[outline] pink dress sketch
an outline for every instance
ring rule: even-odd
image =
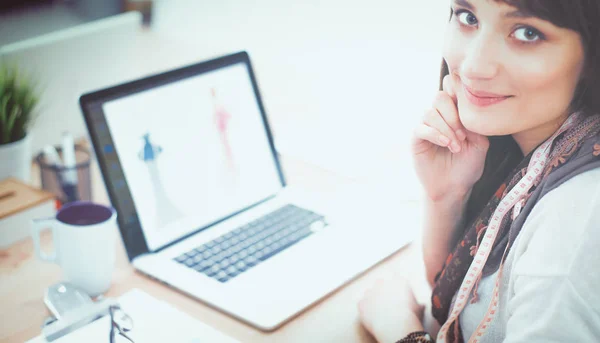
[[[231,115],[218,100],[215,89],[211,87],[211,94],[213,102],[214,113],[213,118],[214,125],[216,126],[221,142],[222,148],[227,162],[227,166],[229,170],[234,172],[238,169],[235,164],[234,158],[230,142],[229,137],[230,120],[233,119]]]

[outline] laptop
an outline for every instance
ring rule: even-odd
[[[111,202],[117,211],[119,228],[129,259],[136,270],[266,332],[276,329],[312,304],[329,294],[408,243],[413,238],[399,227],[386,226],[375,220],[355,221],[354,211],[339,210],[322,196],[286,183],[249,57],[246,52],[240,52],[83,95],[80,104]]]

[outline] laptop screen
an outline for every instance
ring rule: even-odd
[[[129,200],[130,204],[120,204],[120,215],[125,222],[138,220],[149,250],[153,250],[218,221],[273,195],[282,187],[279,171],[270,143],[266,122],[263,118],[247,65],[241,62],[214,70],[154,86],[137,92],[115,97],[99,105],[106,131],[104,135],[96,129],[96,145],[100,144],[105,164],[105,173],[112,173],[110,186],[119,202]]]

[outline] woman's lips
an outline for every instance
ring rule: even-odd
[[[484,107],[493,105],[501,102],[511,97],[512,96],[505,96],[487,92],[479,91],[475,91],[471,89],[467,86],[463,84],[463,87],[465,91],[465,95],[468,100],[473,104],[477,106]]]

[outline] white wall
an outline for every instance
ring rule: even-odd
[[[408,187],[410,195],[418,192],[409,158],[407,144],[411,129],[425,108],[430,105],[438,80],[444,29],[448,18],[448,2],[438,0],[381,0],[365,1],[343,0],[308,1],[256,0],[246,1],[226,0],[212,1],[156,0],[153,17],[153,31],[183,43],[196,52],[194,56],[207,57],[244,49],[251,54],[266,106],[282,147],[352,176],[366,176],[379,181],[399,181]],[[397,156],[395,160],[383,159],[391,154]]]
[[[51,69],[65,71],[76,83],[63,77],[59,80],[73,89],[68,99],[63,99],[65,109],[44,113],[36,128],[36,150],[55,139],[66,129],[79,133],[85,132],[76,98],[83,92],[240,50],[246,50],[250,53],[265,104],[280,149],[289,154],[295,154],[346,175],[366,178],[403,187],[407,197],[412,197],[420,191],[413,174],[408,151],[408,140],[412,128],[432,99],[437,86],[444,27],[448,18],[448,2],[438,0],[377,0],[367,1],[345,0],[304,1],[274,0],[155,0],[152,27],[124,48],[118,46],[132,38],[123,37],[110,48],[101,48],[110,43],[104,38],[89,39],[90,48],[72,47],[72,57]],[[68,93],[61,85],[57,92]],[[93,58],[85,57],[97,49]],[[2,27],[9,28],[5,20]]]

